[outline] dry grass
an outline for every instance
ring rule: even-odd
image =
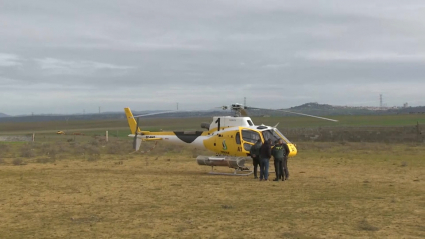
[[[12,161],[20,156],[21,145],[11,146],[7,155],[0,155],[5,163],[0,165],[0,226],[1,238],[257,238],[421,238],[425,237],[424,223],[425,213],[425,161],[425,149],[423,145],[401,145],[348,143],[299,143],[299,155],[289,161],[290,180],[283,182],[259,182],[251,177],[214,176],[206,174],[211,168],[198,166],[193,158],[194,152],[205,154],[205,152],[178,146],[161,144],[149,155],[128,154],[131,150],[131,143],[119,142],[114,146],[100,142],[83,144],[71,142],[65,144],[42,146],[34,146],[36,155],[32,158],[25,158],[27,165],[13,166]],[[56,152],[54,162],[36,163],[37,158],[47,158],[51,147],[64,149]],[[102,157],[89,163],[88,156],[98,154]],[[217,170],[231,172],[226,167]]]

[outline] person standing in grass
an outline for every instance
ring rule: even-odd
[[[287,164],[289,152],[289,148],[287,144],[283,142],[283,140],[281,140],[282,142],[282,145],[285,150],[285,152],[282,163],[283,168],[282,175],[282,180],[288,180],[289,176],[289,172]]]
[[[251,147],[250,151],[250,155],[253,161],[254,171],[254,179],[257,179],[257,169],[260,164],[260,149],[262,145],[262,143],[261,139],[258,139],[256,143]]]
[[[282,140],[278,140],[273,148],[271,153],[274,158],[274,162],[276,177],[273,181],[277,181],[281,178],[283,182],[285,179],[284,174],[283,163],[283,159],[284,159],[286,155],[285,148],[283,145],[283,141]]]
[[[263,177],[265,181],[268,181],[268,177],[269,161],[271,157],[271,145],[272,141],[273,140],[269,139],[261,146],[260,151],[260,181],[264,180],[263,179]]]

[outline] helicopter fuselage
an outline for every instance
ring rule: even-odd
[[[217,155],[221,155],[242,157],[246,157],[250,155],[250,148],[260,139],[263,143],[266,140],[271,139],[273,143],[281,138],[288,146],[290,158],[298,153],[295,145],[290,142],[277,128],[263,125],[255,125],[250,117],[216,116],[206,131],[175,131],[161,132],[141,131],[137,128],[137,139],[141,144],[141,141],[155,141],[159,140],[177,143],[188,144],[195,147],[201,147],[209,150],[213,152]],[[128,137],[135,137],[136,127],[136,123],[130,110],[125,109],[131,131],[133,132]]]

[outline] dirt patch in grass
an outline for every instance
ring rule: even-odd
[[[380,229],[377,227],[372,225],[365,219],[364,219],[360,221],[358,225],[359,230],[370,231],[377,231]]]

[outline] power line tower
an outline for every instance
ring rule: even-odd
[[[380,95],[380,108],[384,107],[383,106],[383,97],[381,93]]]
[[[244,106],[246,106],[246,97],[244,97]]]

